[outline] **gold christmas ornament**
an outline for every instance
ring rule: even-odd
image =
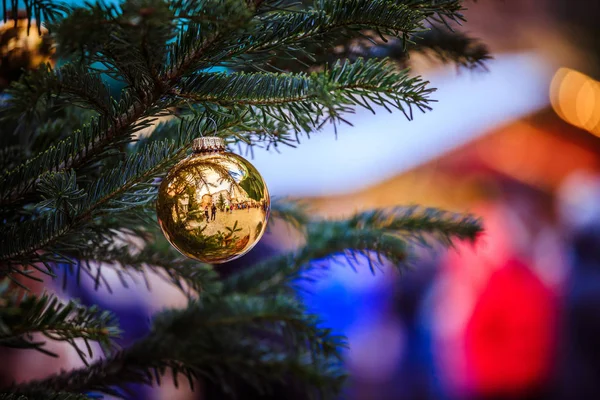
[[[11,82],[19,79],[24,70],[36,69],[41,63],[48,62],[54,64],[52,58],[54,52],[54,48],[46,27],[41,27],[39,32],[34,19],[29,26],[27,17],[25,12],[18,12],[18,18],[16,21],[10,20],[6,22],[0,22],[0,89],[6,88]],[[30,28],[28,32],[28,25]]]
[[[222,138],[214,137],[204,137],[193,140],[194,153],[171,169],[160,185],[157,202],[157,215],[160,226],[168,241],[181,253],[191,258],[207,263],[223,263],[237,258],[248,252],[262,236],[265,230],[270,211],[270,198],[265,182],[254,166],[244,158],[226,151],[225,144]]]

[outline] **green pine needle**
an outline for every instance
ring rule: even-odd
[[[232,391],[233,378],[242,380],[267,393],[271,386],[285,378],[294,377],[306,388],[307,394],[317,391],[332,394],[339,390],[344,375],[341,369],[339,350],[345,345],[340,338],[318,326],[318,320],[307,314],[303,306],[293,297],[258,297],[238,295],[231,295],[208,301],[192,301],[185,309],[166,311],[156,317],[150,334],[132,346],[113,356],[95,363],[88,368],[66,372],[38,381],[15,387],[15,392],[24,394],[43,388],[47,390],[76,392],[89,391],[99,391],[110,394],[117,394],[119,385],[124,382],[158,383],[167,370],[171,370],[174,376],[181,374],[189,379],[191,385],[194,378],[202,377],[219,383],[226,390]]]
[[[227,292],[266,293],[286,291],[286,287],[316,265],[310,262],[327,259],[337,255],[344,255],[351,265],[357,263],[360,256],[364,259],[373,273],[386,259],[398,267],[408,266],[411,256],[411,248],[415,246],[429,246],[434,243],[450,247],[455,240],[467,240],[473,242],[481,233],[483,228],[479,220],[471,216],[445,212],[440,210],[415,207],[374,210],[360,213],[348,219],[339,221],[329,221],[315,220],[306,225],[306,244],[296,251],[270,258],[227,279],[224,289]]]
[[[121,334],[115,318],[110,312],[101,310],[98,306],[85,307],[72,300],[65,302],[60,301],[55,295],[45,294],[38,296],[13,291],[9,291],[9,280],[4,280],[0,285],[0,299],[2,306],[0,310],[0,346],[17,348],[34,349],[51,356],[58,357],[45,347],[46,342],[33,337],[32,334],[39,333],[49,340],[67,342],[73,347],[84,362],[93,356],[89,341],[98,342],[106,355],[115,350],[114,338]],[[81,339],[85,345],[85,349],[81,349],[76,339]]]

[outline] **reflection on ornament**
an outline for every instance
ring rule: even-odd
[[[41,26],[41,36],[37,29],[34,19],[31,23],[31,29],[27,33],[28,22],[25,14],[19,12],[19,19],[16,21],[10,20],[5,23],[0,23],[0,90],[6,87],[13,81],[18,79],[24,70],[33,69],[45,62],[50,62],[54,51],[47,29]]]
[[[221,263],[233,260],[248,252],[258,241],[264,233],[270,210],[270,197],[264,181],[253,165],[243,158],[235,154],[226,152],[223,139],[214,137],[207,137],[194,140],[194,154],[179,163],[167,174],[160,186],[157,201],[157,213],[159,224],[169,242],[184,255],[208,263]]]

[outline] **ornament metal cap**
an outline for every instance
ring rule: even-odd
[[[206,152],[221,152],[226,150],[225,142],[223,138],[217,137],[202,137],[193,139],[192,147],[193,151],[197,153]]]

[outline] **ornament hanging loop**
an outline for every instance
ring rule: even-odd
[[[214,127],[214,131],[213,136],[217,136],[218,130],[218,126],[214,119],[209,117],[206,118],[213,123]]]
[[[209,117],[205,118],[212,123],[214,127],[214,131],[213,136],[217,136],[218,130],[218,126],[216,122],[213,118]],[[200,132],[200,137],[204,137],[204,134],[202,130]]]
[[[214,136],[210,136],[204,137],[201,132],[201,137],[194,139],[192,144],[192,148],[195,153],[200,153],[223,152],[226,150],[225,141],[220,137],[216,137],[218,130],[218,126],[214,119],[210,118],[206,118],[214,124],[215,131],[214,132]]]

